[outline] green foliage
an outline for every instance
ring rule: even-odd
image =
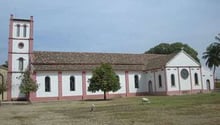
[[[38,86],[35,81],[31,78],[31,75],[29,70],[27,70],[22,74],[21,79],[21,84],[19,88],[21,92],[22,93],[26,95],[26,97],[27,95],[29,100],[29,96],[30,92],[36,92],[38,88]]]
[[[215,39],[219,42],[220,42],[220,32],[216,37],[215,35]],[[220,43],[216,43],[219,44],[220,44]]]
[[[203,53],[203,58],[206,59],[206,65],[210,68],[212,68],[214,66],[218,67],[220,63],[220,58],[219,57],[220,51],[218,47],[218,46],[215,45],[217,44],[211,44],[207,47],[206,52]]]
[[[4,65],[3,63],[2,65],[3,67],[8,68],[8,61],[5,61]]]
[[[215,85],[216,88],[220,88],[220,82],[216,82]]]
[[[89,88],[88,86],[88,91],[95,92],[100,90],[104,92],[104,99],[106,99],[106,92],[112,91],[115,92],[120,89],[120,85],[119,80],[117,77],[116,73],[113,70],[111,66],[112,65],[107,64],[103,64],[99,67],[97,67],[94,71],[93,69],[93,74],[91,79],[89,79],[90,83]]]
[[[147,54],[169,54],[174,53],[179,51],[183,48],[184,51],[186,52],[196,60],[196,61],[200,62],[198,57],[196,56],[198,55],[197,51],[190,47],[189,45],[181,43],[182,42],[178,42],[170,44],[168,43],[162,43],[156,46],[145,52]]]
[[[206,52],[203,53],[203,57],[202,58],[206,60],[206,65],[211,69],[214,67],[213,73],[215,74],[215,72],[216,68],[220,66],[220,37],[219,39],[220,35],[218,36],[216,36],[215,39],[219,41],[219,42],[215,42],[211,44],[206,48]]]
[[[0,84],[0,94],[1,94],[7,90],[6,84],[2,84],[4,83]]]

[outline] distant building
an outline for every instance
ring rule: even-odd
[[[10,27],[8,57],[8,62],[9,66],[8,71],[8,101],[25,97],[19,90],[19,87],[21,83],[19,76],[29,67],[32,73],[32,77],[36,80],[37,84],[39,84],[39,88],[36,93],[31,93],[31,101],[38,101],[61,100],[76,100],[96,98],[103,98],[103,92],[99,92],[93,93],[88,91],[89,80],[92,76],[92,71],[95,67],[100,66],[101,63],[107,63],[111,64],[116,73],[119,77],[120,81],[121,89],[116,92],[110,92],[107,94],[109,98],[116,96],[121,96],[152,95],[177,95],[188,94],[212,91],[214,88],[214,81],[212,73],[208,71],[204,71],[200,64],[184,51],[182,51],[168,55],[150,54],[139,54],[105,53],[90,53],[66,52],[33,51],[33,16],[29,19],[15,19],[12,14],[10,21]]]

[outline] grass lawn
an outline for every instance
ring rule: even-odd
[[[220,82],[216,82],[215,84],[216,86],[214,87],[219,88],[220,88]]]
[[[151,104],[142,104],[141,99],[142,97],[119,98],[115,99],[106,101],[63,101],[57,102],[39,103],[35,103],[28,105],[4,105],[0,107],[0,125],[220,125],[220,93],[213,93],[209,94],[186,95],[182,96],[145,96],[151,100]],[[90,108],[91,104],[95,104],[96,108],[94,112],[90,112]]]

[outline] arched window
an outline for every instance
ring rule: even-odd
[[[162,79],[160,74],[158,77],[159,86],[161,89],[162,85]]]
[[[24,66],[24,59],[23,58],[19,58],[18,60],[19,62],[19,66],[18,67],[20,71],[22,71],[24,67],[23,64]]]
[[[198,74],[196,72],[194,75],[195,85],[198,85],[199,84],[198,79]]]
[[[17,30],[16,34],[17,32],[17,37],[21,36],[20,35],[20,24],[17,24]]]
[[[175,75],[173,74],[171,74],[171,85],[174,86],[175,86]]]
[[[75,91],[75,78],[76,77],[72,76],[70,78],[70,91]]]
[[[135,88],[139,88],[139,79],[138,75],[135,75],[134,78]]]
[[[27,25],[24,25],[23,32],[23,37],[26,37],[27,33]]]
[[[50,78],[51,77],[47,76],[45,78],[45,92],[50,92],[51,90],[50,82]]]

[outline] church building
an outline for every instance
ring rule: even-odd
[[[21,19],[15,18],[11,14],[9,27],[8,56],[8,80],[7,100],[15,100],[24,98],[24,94],[21,93],[19,89],[21,82],[20,75],[27,69],[29,69],[33,78],[39,86],[38,91],[31,93],[30,98],[31,101],[71,100],[81,100],[88,99],[103,98],[103,92],[99,92],[93,93],[88,91],[89,80],[92,76],[92,70],[96,67],[103,63],[107,63],[111,64],[114,70],[119,77],[121,89],[116,92],[111,92],[107,93],[107,98],[118,97],[145,95],[176,95],[200,93],[212,91],[214,88],[214,81],[213,74],[209,71],[204,70],[201,65],[182,49],[180,52],[168,55],[156,54],[133,54],[111,53],[98,53],[76,52],[62,52],[40,51],[33,51],[33,45],[34,37],[33,30],[33,18],[31,15],[30,19]]]

